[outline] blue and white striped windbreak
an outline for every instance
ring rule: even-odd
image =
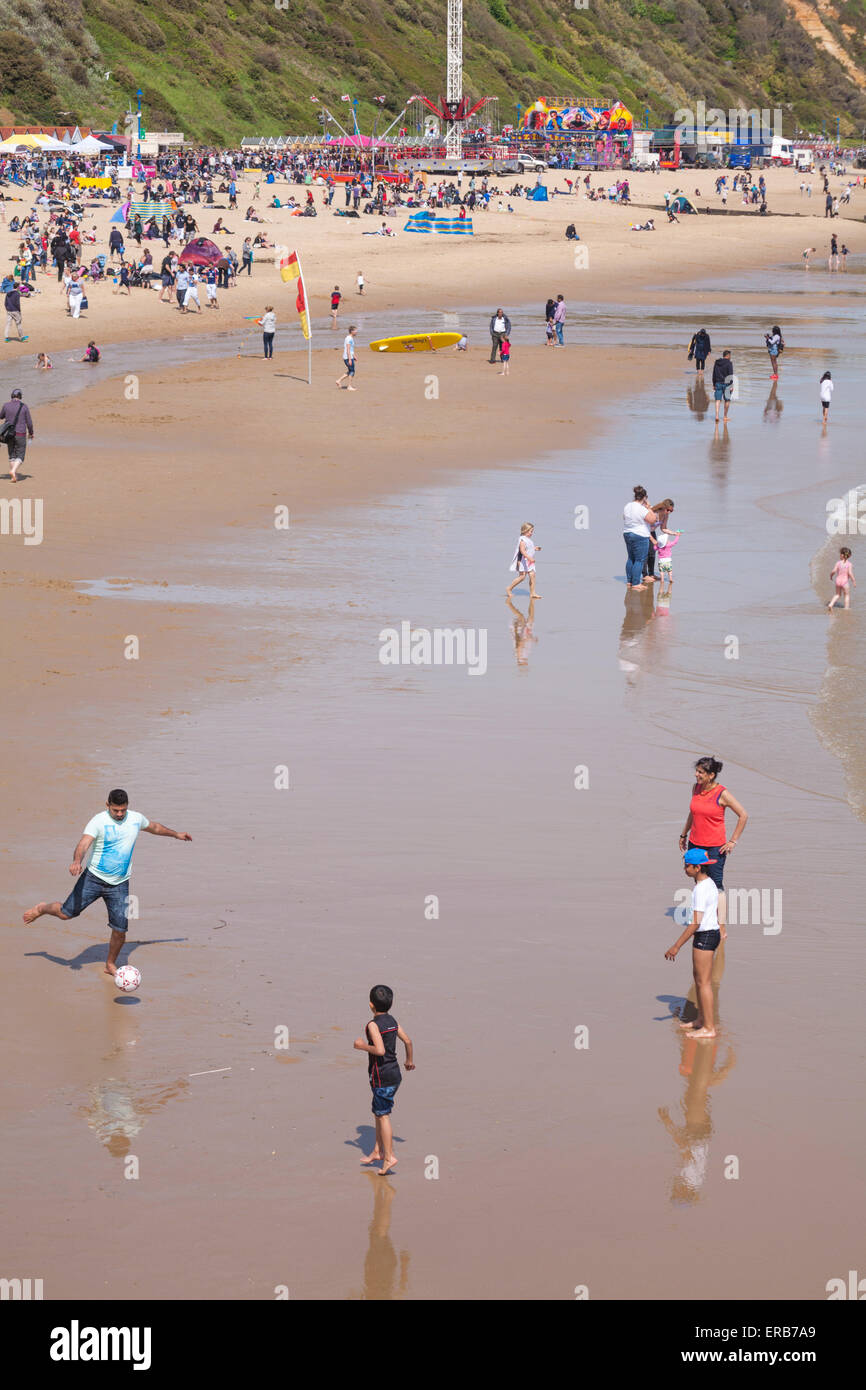
[[[423,233],[452,234],[470,236],[474,235],[472,218],[442,218],[429,211],[425,211],[411,215],[403,231]]]

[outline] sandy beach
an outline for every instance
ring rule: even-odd
[[[24,314],[29,343],[4,346],[6,386],[30,386],[33,348],[59,357],[94,336],[105,351],[90,388],[34,407],[36,431],[15,496],[43,500],[43,543],[2,535],[4,796],[2,1013],[17,1062],[5,1091],[4,1134],[23,1172],[6,1228],[8,1260],[46,1278],[46,1298],[268,1299],[284,1284],[294,1299],[569,1299],[585,1283],[595,1299],[823,1299],[826,1280],[857,1265],[850,1213],[858,1199],[863,1137],[857,1011],[865,772],[843,703],[863,686],[862,614],[826,616],[826,501],[857,485],[865,343],[859,324],[866,190],[833,225],[854,252],[846,280],[815,263],[808,298],[784,275],[830,233],[804,214],[798,174],[769,171],[771,217],[698,216],[650,234],[627,231],[675,180],[635,174],[632,210],[571,198],[478,216],[475,241],[360,238],[359,223],[321,217],[267,228],[302,253],[316,321],[311,388],[289,295],[267,264],[223,297],[219,329],[238,341],[236,356],[196,359],[194,335],[213,335],[215,312],[184,318],[143,290],[123,299],[96,285],[87,319],[71,324],[50,281]],[[675,894],[685,883],[677,848],[696,755],[713,752],[751,818],[729,882],[770,894],[779,917],[733,927],[717,969],[720,1038],[709,1047],[682,1038],[672,1020],[691,984],[688,960],[666,963]],[[121,997],[104,977],[104,911],[23,927],[23,907],[67,891],[71,848],[112,785],[128,786],[134,808],[194,835],[192,844],[139,844],[128,955],[145,977],[139,994]],[[357,1166],[371,1123],[363,1062],[351,1048],[380,977],[396,987],[395,1013],[416,1041],[419,1070],[404,1079],[396,1115],[398,1174],[384,1181]],[[334,388],[359,268],[369,283],[362,316],[457,314],[471,341],[468,354],[376,355],[360,340],[356,394]],[[635,483],[675,497],[683,531],[672,600],[624,592],[621,513]],[[382,665],[379,633],[404,622],[485,630],[488,671]],[[509,378],[488,363],[487,318],[466,306],[503,304],[514,314],[561,291],[570,305],[565,352],[518,336]],[[683,345],[711,307],[714,346],[732,341],[744,387],[726,435],[698,399]],[[510,553],[523,520],[537,526],[540,601],[504,600]],[[184,334],[186,362],[138,369],[131,399],[123,352]],[[780,318],[790,342],[780,383],[771,386],[757,325]],[[244,316],[278,305],[277,356],[265,364]],[[816,381],[829,361],[840,387],[828,436],[816,421]],[[337,282],[349,301],[336,332],[326,325],[327,292]],[[148,1243],[118,1244],[109,1230],[124,1218],[148,1230]],[[590,252],[581,270],[561,230],[573,219]],[[689,185],[714,202],[711,173],[688,174]],[[699,1293],[690,1264],[696,1248],[708,1252]],[[590,308],[615,316],[594,343]]]

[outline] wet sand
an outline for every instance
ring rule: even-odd
[[[167,380],[143,374],[140,410],[117,405],[115,382],[49,412],[38,482],[62,517],[41,547],[7,549],[6,702],[17,700],[16,747],[2,774],[14,834],[6,842],[4,1003],[23,1062],[10,1084],[4,1133],[23,1171],[6,1251],[55,1297],[270,1298],[281,1283],[297,1298],[570,1298],[580,1283],[596,1298],[823,1298],[826,1280],[856,1266],[850,1219],[863,1154],[857,1022],[863,841],[839,760],[814,734],[828,647],[862,627],[859,611],[828,621],[812,586],[809,563],[824,544],[825,498],[856,483],[863,348],[859,337],[839,370],[839,418],[822,444],[814,401],[819,362],[792,340],[791,370],[771,397],[761,352],[741,357],[745,392],[726,441],[698,416],[681,354],[616,355],[617,377],[597,354],[525,352],[507,382],[478,360],[442,359],[439,402],[422,394],[429,361],[365,362],[356,397],[338,397],[324,372],[298,412],[299,384],[286,382],[286,434],[247,460],[237,401],[272,418],[273,380],[211,363]],[[683,880],[676,851],[695,755],[714,751],[753,819],[727,873],[729,884],[783,893],[783,930],[732,927],[721,983],[719,1045],[684,1042],[670,1018],[688,991],[690,962],[662,959],[678,930],[668,915]],[[147,841],[139,846],[132,885],[142,912],[128,946],[145,979],[139,995],[121,1000],[100,973],[104,947],[98,907],[71,925],[14,926],[21,905],[63,889],[70,849],[113,784],[129,785],[135,807],[195,836],[192,845]],[[398,1175],[383,1181],[356,1167],[371,1123],[363,1060],[350,1048],[367,1015],[365,992],[380,977],[396,986],[395,1013],[416,1040],[418,1071],[405,1077],[396,1108]],[[622,589],[620,511],[636,481],[675,497],[683,536],[670,608]],[[378,660],[380,630],[403,622],[487,629],[489,669],[386,667]],[[529,630],[526,594],[503,600],[512,543],[521,520],[535,521],[541,594]],[[412,373],[416,392],[395,406],[391,367]],[[148,1239],[119,1243],[111,1227],[122,1215]],[[123,638],[141,636],[141,661],[122,660]],[[291,531],[274,531],[273,506],[291,507]],[[590,507],[589,530],[574,529],[576,505]],[[273,1045],[280,1025],[292,1032],[287,1054]],[[589,788],[574,790],[575,766],[589,768]],[[140,1159],[140,1178],[123,1178],[127,1155]],[[290,790],[273,787],[280,765],[290,768]]]

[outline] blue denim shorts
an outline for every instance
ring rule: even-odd
[[[62,906],[62,911],[67,918],[75,918],[98,898],[104,898],[107,907],[109,924],[114,931],[126,932],[129,891],[129,880],[116,884],[107,884],[86,869],[78,877],[73,889]]]
[[[399,1081],[396,1085],[372,1087],[372,1113],[378,1117],[389,1115],[393,1109],[395,1095],[400,1083]]]
[[[353,377],[355,374],[355,360],[350,361],[344,357],[343,361],[346,368],[346,373],[349,377]]]

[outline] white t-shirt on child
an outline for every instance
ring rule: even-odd
[[[700,924],[697,930],[701,932],[717,930],[719,925],[717,917],[718,889],[713,880],[708,877],[695,883],[692,894],[692,912],[699,912],[703,914]]]
[[[820,396],[823,403],[830,403],[834,386],[833,380],[823,380],[820,384]]]

